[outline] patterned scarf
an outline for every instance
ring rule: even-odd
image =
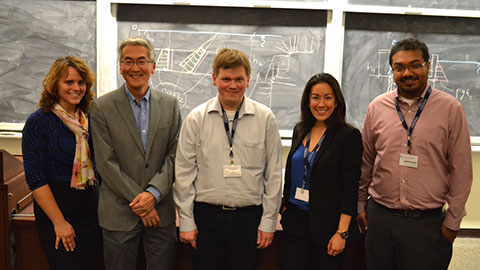
[[[69,129],[75,134],[76,142],[76,148],[71,181],[71,187],[76,189],[83,190],[85,189],[86,185],[92,186],[96,185],[96,179],[94,173],[88,141],[88,120],[83,111],[79,109],[76,110],[74,116],[68,113],[60,104],[56,103],[52,108],[52,112],[56,114]]]

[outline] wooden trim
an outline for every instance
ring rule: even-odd
[[[457,235],[457,237],[469,237],[480,238],[480,229],[460,229],[460,230]]]

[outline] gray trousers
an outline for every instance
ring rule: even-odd
[[[367,216],[368,228],[365,240],[365,251],[366,255],[367,269],[372,270],[436,270],[447,269],[452,255],[452,244],[444,238],[440,228],[444,218],[444,213],[432,215],[423,215],[416,217],[397,215],[390,210],[370,199],[367,205]]]
[[[111,231],[103,229],[103,239],[105,266],[106,270],[136,270],[138,248],[142,240],[145,253],[147,270],[169,270],[173,269],[176,253],[177,238],[176,237],[176,225],[172,224],[165,227],[157,228],[145,228],[141,220],[133,230],[125,232]]]

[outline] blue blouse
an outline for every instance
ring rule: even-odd
[[[70,183],[71,179],[76,146],[76,141],[74,133],[66,126],[58,116],[51,112],[45,113],[40,109],[30,115],[25,124],[23,131],[22,144],[23,160],[26,180],[29,187],[32,191],[40,187],[53,182],[61,182]],[[93,150],[91,136],[90,135],[88,141],[90,148],[92,161],[93,163]]]
[[[301,200],[295,199],[295,195],[297,188],[301,188],[303,183],[303,178],[305,173],[304,160],[304,156],[303,158],[305,147],[302,143],[292,157],[291,168],[291,185],[289,197],[289,202],[294,205],[303,210],[309,210],[309,203]],[[306,190],[309,190],[309,184],[310,180],[311,170],[310,170],[307,176],[305,187]],[[315,157],[317,152],[314,152],[311,158],[310,163],[310,167],[312,167]],[[308,157],[311,153],[309,150],[307,155]]]

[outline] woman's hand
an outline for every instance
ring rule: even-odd
[[[57,249],[61,240],[67,252],[74,250],[75,246],[75,232],[73,228],[70,223],[68,223],[60,210],[51,190],[49,185],[45,185],[32,191],[33,196],[36,201],[42,209],[47,215],[54,226],[54,230],[56,235],[55,245],[55,249]]]
[[[344,248],[345,248],[346,240],[341,237],[338,233],[335,233],[330,240],[327,247],[327,253],[331,256],[336,256],[342,252],[343,252]]]
[[[73,252],[75,248],[75,232],[71,224],[64,220],[54,225],[55,235],[56,233],[55,249],[59,249],[58,248],[60,241],[62,241],[64,247],[67,252],[71,251]]]

